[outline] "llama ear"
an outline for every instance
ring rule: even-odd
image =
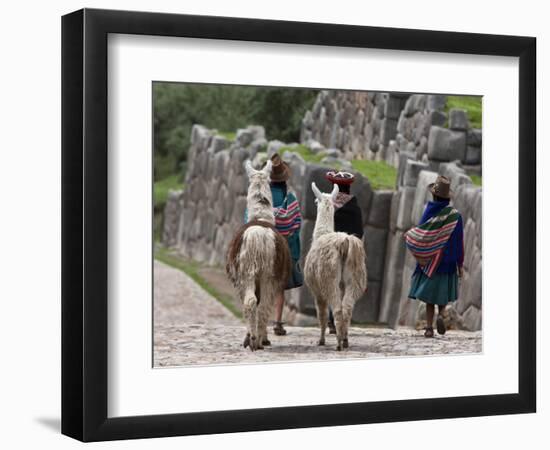
[[[245,163],[245,169],[248,177],[250,178],[255,172],[255,171],[252,166],[250,159],[247,159]]]
[[[331,197],[332,201],[335,201],[337,196],[339,192],[339,188],[338,184],[334,184],[333,187],[332,194],[331,192]]]
[[[265,168],[264,166],[263,171],[267,176],[271,175],[272,167],[272,161],[270,160],[269,159],[266,163]]]
[[[312,182],[311,187],[312,185],[312,189],[315,195],[318,200],[322,200],[323,196],[321,192],[317,187],[315,183],[316,182]]]

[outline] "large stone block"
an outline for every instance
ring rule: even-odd
[[[482,262],[480,258],[474,267],[470,270],[468,285],[465,290],[465,294],[467,297],[467,302],[475,306],[479,309],[481,309],[482,301]]]
[[[435,182],[437,176],[437,172],[425,171],[421,171],[418,177],[418,181],[413,203],[411,218],[412,224],[418,224],[422,216],[427,201],[431,198],[431,194],[428,189],[428,184]]]
[[[169,190],[168,196],[163,214],[163,226],[161,235],[163,244],[169,247],[174,246],[177,242],[178,232],[178,228],[180,220],[180,216],[183,205],[183,190],[175,191]]]
[[[300,232],[301,252],[301,256],[302,268],[305,263],[305,258],[307,255],[311,246],[313,233],[315,222],[314,220],[304,220],[302,224]]]
[[[392,232],[396,230],[397,226],[397,219],[399,208],[399,206],[402,194],[402,190],[395,191],[391,202],[390,211],[389,228]]]
[[[316,312],[315,301],[313,296],[308,288],[305,285],[296,289],[298,292],[296,295],[296,306],[299,312],[305,314],[312,316],[316,316]]]
[[[403,186],[416,187],[418,181],[418,177],[419,173],[423,170],[429,170],[429,164],[419,161],[415,161],[409,158],[406,162],[403,180]]]
[[[390,94],[385,104],[384,114],[386,118],[397,120],[399,117],[401,110],[403,106],[403,100]]]
[[[390,327],[395,328],[398,322],[400,298],[402,288],[403,270],[406,250],[404,242],[404,232],[397,231],[388,235],[383,284],[382,289],[378,322],[387,323]]]
[[[454,191],[454,195],[452,200],[453,204],[462,215],[465,221],[470,217],[474,216],[475,207],[477,198],[482,188],[469,184],[463,184],[456,187]]]
[[[385,146],[388,145],[389,141],[395,138],[397,133],[397,119],[386,118],[382,120],[381,126],[381,130],[380,143]]]
[[[429,159],[439,161],[446,161],[463,160],[466,149],[466,133],[462,131],[454,131],[436,126],[432,126],[428,138],[428,155]]]
[[[407,161],[411,159],[414,160],[416,159],[416,152],[411,152],[407,151],[408,144],[412,144],[414,148],[414,143],[408,141],[406,146],[405,144],[405,149],[400,151],[398,155],[398,168],[397,172],[396,183],[397,187],[403,186],[405,170],[407,165]]]
[[[399,201],[397,206],[396,223],[396,228],[403,231],[407,231],[409,229],[413,226],[412,218],[413,214],[412,214],[414,205],[415,197],[417,189],[413,187],[405,187],[400,190]]]
[[[232,149],[230,155],[231,159],[231,163],[232,169],[236,174],[240,174],[244,173],[244,161],[250,158],[250,153],[245,150],[241,148]]]
[[[220,150],[214,157],[214,177],[219,178],[226,176],[227,172],[227,168],[229,163],[230,157],[228,150]]]
[[[482,320],[482,315],[481,310],[472,305],[463,313],[462,318],[462,322],[465,329],[471,331],[476,331],[481,330]]]
[[[467,135],[467,145],[477,147],[481,147],[482,145],[482,130],[480,129],[475,129],[473,128],[468,130]]]
[[[352,321],[360,323],[373,323],[378,321],[381,283],[377,281],[368,281],[367,286],[367,291],[362,297],[358,299],[355,305],[352,316]]]
[[[368,280],[381,281],[383,277],[384,269],[384,264],[386,253],[386,244],[388,233],[388,229],[382,229],[370,226],[364,228],[364,234],[363,239],[366,256]]]
[[[247,204],[247,200],[245,196],[240,196],[235,199],[234,203],[231,217],[231,221],[236,224],[240,224],[244,223],[244,217]]]
[[[373,192],[373,197],[368,217],[367,223],[372,226],[385,229],[389,229],[389,221],[391,202],[394,191],[386,190],[379,190]]]
[[[399,308],[398,325],[413,327],[416,325],[417,313],[421,302],[409,299],[408,295],[411,284],[411,279],[416,267],[416,261],[410,252],[406,251],[405,254],[405,261],[403,268],[401,284],[400,303]]]
[[[426,109],[430,111],[432,111],[436,110],[441,111],[445,108],[447,100],[447,96],[443,95],[428,95],[427,100]]]
[[[198,149],[203,149],[207,148],[211,138],[212,138],[212,132],[204,126],[199,124],[195,124],[192,128],[191,135],[191,144]]]
[[[210,145],[209,149],[208,147],[208,152],[212,153],[216,153],[221,151],[227,148],[230,144],[229,140],[222,136],[216,135],[212,138]]]
[[[325,177],[328,168],[324,166],[313,164],[308,165],[304,175],[305,181],[304,191],[302,195],[302,215],[308,219],[315,219],[317,212],[314,195],[311,188],[311,183],[315,182],[318,188],[323,192],[330,192],[332,189],[332,184]]]
[[[274,154],[279,152],[281,148],[286,146],[287,145],[283,142],[276,140],[272,140],[274,141],[269,141],[267,145],[267,157],[270,158]]]
[[[452,108],[449,112],[449,128],[453,130],[460,130],[464,131],[468,129],[469,125],[468,121],[467,112],[462,109]]]
[[[465,154],[464,163],[470,165],[476,165],[481,164],[482,158],[481,148],[479,147],[467,146],[466,152]]]
[[[419,161],[426,162],[428,161],[423,161],[426,156],[427,160],[428,140],[426,136],[421,136],[420,141],[416,147],[416,159]]]
[[[238,129],[236,135],[236,142],[239,146],[244,147],[246,147],[251,144],[254,139],[254,134],[251,130],[247,129]]]
[[[407,101],[404,108],[404,112],[407,117],[412,116],[414,113],[425,110],[427,97],[428,96],[420,94],[411,95]]]
[[[466,173],[462,167],[453,162],[449,163],[440,164],[439,171],[440,175],[443,175],[450,179],[451,183],[451,189],[457,193],[459,186],[464,184],[471,185],[472,183],[471,179]]]

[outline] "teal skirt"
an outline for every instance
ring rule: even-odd
[[[456,301],[458,297],[458,276],[456,272],[450,273],[436,273],[430,278],[422,272],[417,272],[412,276],[411,283],[411,287],[409,293],[408,298],[420,300],[426,303],[437,305],[446,305],[450,302]]]
[[[292,258],[292,264],[290,273],[288,281],[285,290],[287,290],[299,287],[303,285],[304,281],[303,275],[299,261],[299,260]]]

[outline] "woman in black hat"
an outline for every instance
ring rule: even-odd
[[[325,177],[329,182],[339,185],[339,192],[334,203],[335,208],[334,217],[334,230],[337,232],[344,232],[351,235],[354,235],[360,239],[363,239],[363,228],[362,213],[355,196],[351,195],[351,184],[355,181],[355,177],[352,173],[344,171],[332,170],[326,173]],[[328,325],[330,334],[336,334],[336,330],[332,311],[329,307],[329,316]]]

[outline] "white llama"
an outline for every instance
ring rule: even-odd
[[[337,336],[337,350],[349,347],[348,331],[354,304],[366,289],[367,279],[367,273],[365,261],[365,253],[362,242],[359,238],[342,232],[334,232],[334,207],[333,202],[339,191],[338,185],[335,184],[331,194],[323,194],[313,182],[312,188],[317,200],[317,216],[313,236],[312,244],[305,261],[304,274],[305,281],[315,298],[316,309],[321,330],[319,345],[325,345],[325,334],[328,316],[328,306],[332,308],[335,320]]]
[[[245,166],[249,181],[247,200],[248,222],[239,229],[230,244],[228,249],[226,269],[229,277],[236,289],[243,305],[243,312],[246,320],[247,332],[243,345],[253,350],[262,349],[264,345],[270,345],[267,335],[267,323],[273,311],[275,296],[286,285],[290,271],[290,255],[287,242],[274,228],[275,223],[270,185],[271,161],[261,170],[254,170],[248,160]]]

